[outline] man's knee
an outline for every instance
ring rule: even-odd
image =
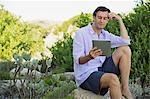
[[[116,77],[118,76],[112,73],[110,73],[108,74],[109,80],[109,87],[120,87],[120,82],[118,77]]]
[[[130,56],[131,56],[131,50],[129,46],[121,46],[123,47],[119,47],[119,48],[123,53],[124,54]]]
[[[106,88],[110,87],[108,88],[115,87],[120,87],[120,85],[119,78],[117,77],[118,76],[112,73],[105,73],[102,77],[100,81],[101,87]]]
[[[119,61],[122,56],[127,56],[129,59],[131,56],[131,50],[129,46],[122,46],[118,48],[117,49],[112,56],[113,58],[114,63],[117,65],[118,65]]]

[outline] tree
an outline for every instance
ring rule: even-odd
[[[37,52],[39,52],[43,51],[44,47],[44,43],[43,39],[45,36],[47,32],[47,30],[37,25],[36,25],[21,21],[20,17],[18,17],[10,13],[9,11],[5,10],[3,6],[1,4],[0,6],[0,40],[0,60],[10,60],[12,59],[13,53],[20,53],[20,54],[25,51],[31,53],[33,55]]]

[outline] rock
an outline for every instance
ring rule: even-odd
[[[64,76],[68,79],[74,80],[75,79],[74,74],[74,72],[66,72],[65,71]]]
[[[40,78],[42,75],[42,73],[38,72],[40,71],[34,70],[32,71],[32,75],[38,78]],[[20,72],[21,77],[22,76],[26,76],[28,71],[28,68],[23,68]],[[13,68],[10,72],[10,77],[13,77],[15,73],[16,68]],[[31,73],[31,70],[28,72]],[[19,77],[19,75],[16,76]]]
[[[95,94],[93,92],[85,90],[81,88],[77,88],[79,89],[75,89],[72,94],[74,95],[75,99],[103,99],[103,96]]]
[[[75,72],[64,72],[66,73],[52,74],[55,76],[63,76],[67,79],[71,80],[75,80],[74,73]]]

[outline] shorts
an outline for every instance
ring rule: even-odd
[[[82,88],[86,90],[92,91],[93,93],[103,95],[103,96],[108,92],[108,88],[102,88],[100,91],[100,80],[103,74],[106,73],[115,73],[113,74],[119,75],[120,73],[119,68],[115,65],[113,61],[112,56],[109,57],[108,56],[102,65],[102,67],[98,67],[98,71],[96,71],[90,74],[90,76],[79,86]]]

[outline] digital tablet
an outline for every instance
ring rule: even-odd
[[[92,40],[93,48],[96,47],[97,47],[97,48],[102,50],[102,55],[105,56],[111,56],[111,41],[107,40]]]

